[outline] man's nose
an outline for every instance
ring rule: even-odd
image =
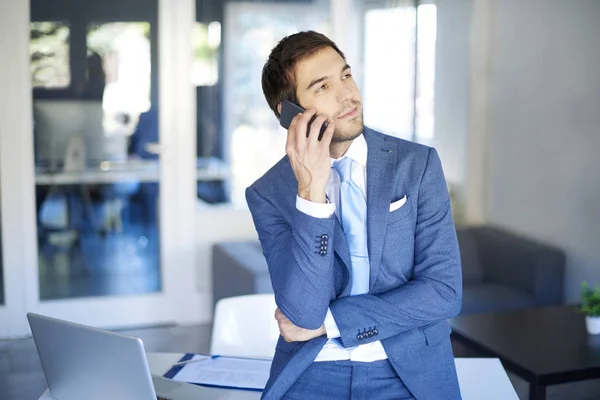
[[[337,95],[337,99],[340,104],[345,102],[351,99],[353,95],[351,90],[348,88],[342,83],[339,87]]]

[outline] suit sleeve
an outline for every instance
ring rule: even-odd
[[[260,194],[258,190],[252,186],[246,190],[246,197],[268,266],[277,305],[286,317],[297,326],[307,329],[318,329],[323,325],[330,301],[335,295],[333,280],[333,268],[334,254],[333,249],[334,215],[327,218],[317,218],[294,209],[291,221],[286,221],[275,205]]]
[[[419,188],[415,234],[414,263],[412,280],[403,285],[384,293],[345,297],[334,300],[330,303],[330,308],[341,334],[341,340],[346,348],[388,338],[403,332],[422,327],[453,317],[460,312],[462,297],[462,272],[456,232],[451,213],[450,200],[440,160],[435,149],[430,149],[426,165]],[[376,329],[378,334],[367,338],[360,339],[358,333],[368,328]]]

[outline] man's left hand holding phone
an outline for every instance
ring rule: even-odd
[[[293,170],[298,182],[298,196],[311,202],[326,203],[326,188],[331,173],[330,152],[330,146],[335,126],[335,121],[327,121],[326,115],[318,114],[315,108],[307,110],[289,101],[283,100],[280,111],[280,124],[288,130],[286,149]],[[295,326],[278,308],[275,315],[282,336],[289,342],[297,341],[304,342],[319,336],[326,334],[324,325],[314,331]]]

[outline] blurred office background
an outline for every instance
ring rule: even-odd
[[[5,29],[14,39],[4,42],[6,122],[3,126],[3,170],[12,177],[3,181],[3,212],[12,215],[3,225],[9,231],[3,248],[11,248],[5,259],[6,295],[19,305],[16,309],[35,309],[97,325],[118,326],[172,322],[199,322],[209,320],[212,313],[210,273],[203,243],[250,231],[243,190],[284,155],[285,134],[265,102],[260,83],[261,68],[272,47],[285,35],[307,29],[319,30],[337,40],[347,55],[364,95],[366,123],[389,134],[434,145],[437,6],[432,2],[390,1],[223,1],[201,0],[184,2],[124,0],[83,4],[70,0],[31,1],[28,6],[4,5]],[[22,325],[7,324],[3,336],[28,332],[21,316],[15,317]],[[218,215],[243,214],[243,221],[227,226],[218,223]],[[175,316],[171,308],[180,301],[190,306]]]
[[[0,339],[28,336],[25,311],[34,311],[95,326],[110,328],[210,324],[213,310],[213,245],[221,242],[257,239],[244,198],[244,189],[284,155],[285,133],[265,102],[260,85],[261,68],[270,51],[281,37],[301,30],[314,29],[329,35],[345,52],[363,96],[366,125],[388,134],[436,147],[443,162],[457,225],[490,224],[564,250],[567,258],[561,296],[568,305],[580,302],[579,284],[584,280],[600,285],[600,91],[599,2],[594,0],[244,0],[113,0],[80,2],[73,0],[34,0],[0,3],[0,213],[1,226],[0,293]]]

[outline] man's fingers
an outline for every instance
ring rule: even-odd
[[[279,322],[287,321],[288,319],[279,309],[278,307],[275,312],[275,319]]]
[[[305,143],[307,139],[307,127],[308,123],[312,117],[316,114],[316,109],[313,108],[306,111],[300,116],[296,130],[296,137],[297,143]]]
[[[321,146],[326,147],[328,153],[329,151],[329,147],[331,143],[334,131],[335,131],[335,121],[330,121],[327,128],[324,133],[322,138],[320,142]]]
[[[318,143],[318,136],[319,138],[321,128],[323,124],[327,119],[326,115],[322,115],[318,115],[316,119],[312,122],[310,129],[309,136],[309,141],[312,143],[310,144],[314,144]]]
[[[297,139],[296,132],[298,124],[298,121],[302,114],[297,114],[292,120],[288,129],[287,141],[286,146],[286,152],[289,156],[291,150],[292,152],[296,144]]]
[[[292,336],[289,332],[294,327],[289,324],[289,323],[282,321],[278,321],[278,324],[280,335],[288,342],[294,341]]]

